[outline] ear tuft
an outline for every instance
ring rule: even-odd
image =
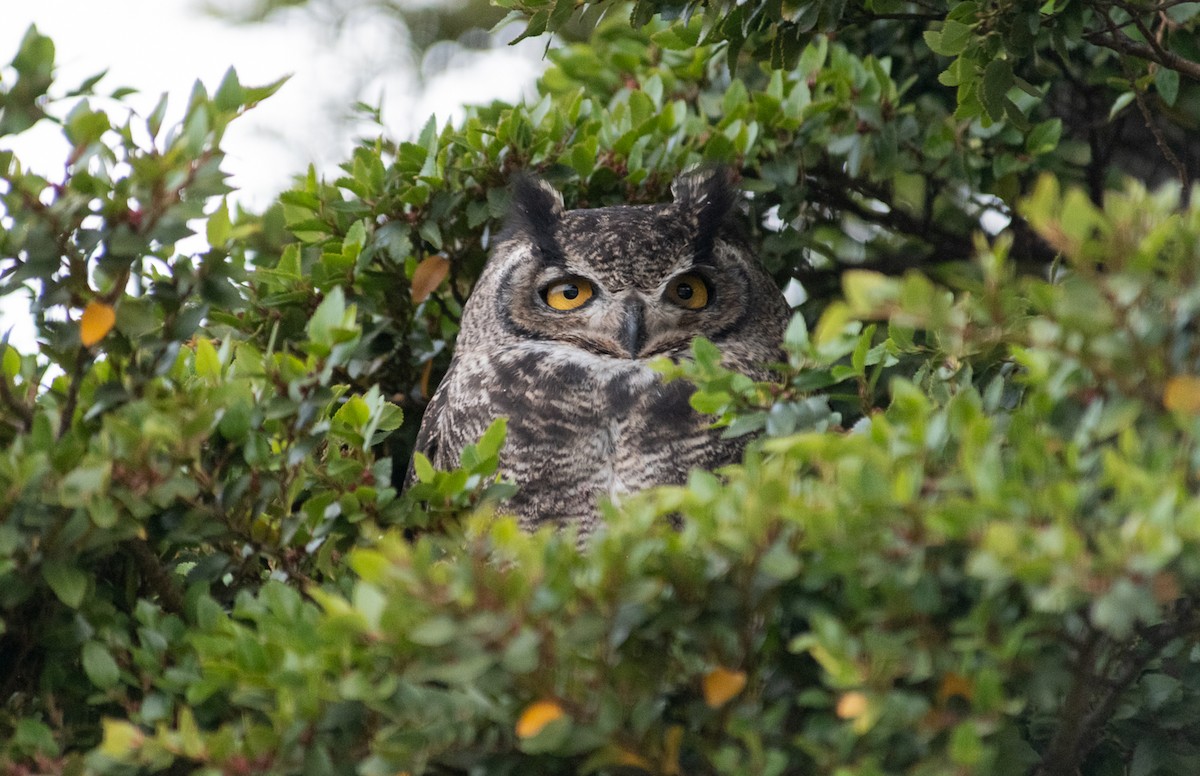
[[[699,168],[682,174],[676,178],[671,187],[676,205],[688,211],[694,219],[696,231],[695,248],[697,257],[705,257],[710,254],[718,235],[723,234],[727,237],[738,232],[737,228],[728,229],[730,217],[740,197],[740,193],[734,184],[732,171],[726,166]]]
[[[695,169],[681,174],[672,183],[671,190],[676,204],[690,209],[697,214],[701,222],[720,223],[729,215],[738,199],[739,193],[733,182],[733,173],[728,167],[718,166]]]
[[[507,221],[508,230],[525,233],[539,241],[543,238],[552,237],[556,226],[564,211],[562,196],[553,186],[544,180],[529,174],[519,173],[513,176],[511,183],[511,203]]]

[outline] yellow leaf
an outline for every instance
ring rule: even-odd
[[[839,718],[848,720],[857,719],[862,716],[867,712],[869,705],[867,697],[861,692],[855,691],[845,693],[840,697],[836,706],[836,713]]]
[[[624,749],[620,749],[615,759],[618,765],[635,768],[639,769],[646,772],[654,772],[655,768],[649,761],[634,752]]]
[[[431,255],[419,263],[414,272],[410,285],[413,302],[418,304],[422,302],[438,287],[448,274],[449,268],[449,260],[439,255]]]
[[[145,737],[141,730],[128,721],[105,718],[101,720],[103,733],[99,751],[106,756],[115,760],[121,760],[128,756],[143,744]]]
[[[856,269],[843,271],[842,277],[844,296],[851,310],[858,316],[880,316],[887,307],[895,303],[899,295],[900,285],[898,281],[875,271]]]
[[[1189,414],[1200,414],[1200,377],[1188,375],[1178,375],[1169,379],[1163,393],[1163,404],[1168,410],[1179,411]]]
[[[523,710],[518,719],[515,728],[516,733],[519,738],[526,739],[535,736],[551,723],[566,716],[566,711],[554,700],[539,700],[529,705]]]
[[[206,743],[192,711],[189,707],[183,706],[180,711],[177,722],[177,732],[183,753],[188,757],[195,759],[202,759],[206,754]]]
[[[973,685],[970,679],[960,674],[952,672],[943,676],[938,689],[937,698],[940,705],[944,705],[951,697],[960,697],[965,700],[970,701],[973,695]]]
[[[80,321],[80,336],[82,343],[85,347],[90,347],[101,341],[115,325],[115,312],[112,306],[105,303],[93,300],[86,306]]]
[[[813,342],[819,346],[827,345],[842,336],[855,333],[847,330],[849,326],[855,319],[850,307],[843,301],[834,301],[826,306],[819,319],[813,334]]]
[[[679,755],[682,747],[684,732],[684,728],[680,725],[671,725],[664,736],[664,747],[662,771],[665,776],[681,776],[682,772],[679,763]]]
[[[706,704],[711,708],[719,708],[739,694],[747,684],[747,677],[744,672],[718,667],[704,676],[702,683],[702,688]]]

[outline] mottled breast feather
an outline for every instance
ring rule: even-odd
[[[736,209],[738,193],[725,169],[681,175],[673,185],[673,203],[565,211],[560,194],[542,180],[521,176],[514,181],[510,217],[466,306],[454,357],[425,414],[416,445],[439,469],[457,466],[463,446],[475,442],[496,417],[508,417],[509,436],[501,455],[501,470],[518,484],[518,493],[505,505],[529,530],[544,524],[573,525],[585,536],[596,528],[598,501],[660,484],[682,483],[692,468],[711,469],[740,459],[746,439],[728,440],[688,404],[693,387],[681,380],[665,384],[647,364],[657,357],[685,358],[694,338],[702,335],[720,346],[726,365],[760,380],[767,376],[767,365],[777,360],[789,310],[780,292],[754,256],[740,231]]]

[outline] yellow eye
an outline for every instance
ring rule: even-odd
[[[670,281],[666,294],[667,298],[675,304],[690,310],[698,310],[707,306],[709,294],[708,288],[705,282],[700,276],[693,274],[686,274]]]
[[[579,308],[591,298],[593,294],[592,284],[588,281],[578,277],[561,280],[552,284],[544,291],[545,301],[551,308],[562,311],[567,311]]]

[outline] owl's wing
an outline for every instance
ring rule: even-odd
[[[421,452],[432,462],[436,462],[440,440],[441,417],[447,402],[444,386],[439,386],[425,409],[421,424],[415,441],[413,453]],[[406,489],[416,480],[415,469],[410,458],[405,484]]]

